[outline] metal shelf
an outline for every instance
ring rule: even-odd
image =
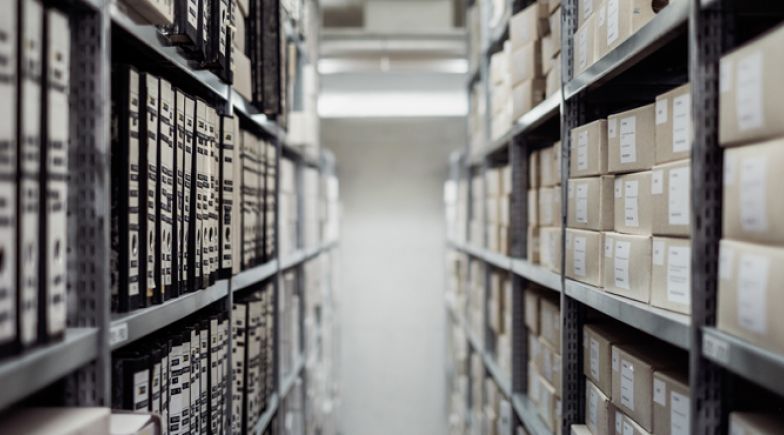
[[[531,435],[551,435],[553,434],[541,419],[533,403],[529,400],[527,396],[523,394],[515,394],[512,400],[513,407],[519,418],[525,427]]]
[[[280,270],[284,270],[296,266],[309,260],[319,255],[336,247],[338,243],[337,241],[330,241],[332,242],[327,242],[320,246],[309,248],[302,248],[286,256],[280,260]]]
[[[521,277],[557,292],[562,292],[562,284],[561,275],[551,271],[541,266],[532,263],[526,260],[512,258],[512,272]]]
[[[27,351],[20,355],[10,357],[0,361],[0,410],[47,386],[97,358],[98,352],[99,335],[97,328],[67,328],[63,340]]]
[[[251,102],[247,100],[234,89],[231,87],[230,92],[231,103],[234,111],[253,123],[260,129],[270,136],[278,139],[282,142],[286,142],[286,132],[275,122],[271,120],[264,114],[259,111]]]
[[[307,358],[301,355],[294,366],[292,371],[287,377],[282,380],[281,385],[279,396],[281,400],[285,398],[288,394],[298,378],[300,377],[305,365]]]
[[[711,327],[703,327],[702,355],[728,370],[768,389],[780,395],[784,395],[784,355],[779,354],[763,349],[744,340]]]
[[[265,280],[275,275],[278,270],[278,261],[274,259],[266,263],[240,272],[231,278],[231,288],[232,292],[238,291]]]
[[[122,313],[114,314],[111,323],[109,343],[112,350],[116,349],[150,334],[206,307],[228,295],[229,285],[229,280],[220,280],[213,285],[205,289],[186,294],[158,305],[140,309],[129,313]]]
[[[586,89],[597,86],[618,75],[667,43],[677,36],[681,27],[685,30],[689,15],[689,1],[674,1],[663,9],[646,25],[569,82],[565,84],[564,91],[565,99],[569,99]]]
[[[191,61],[183,56],[177,47],[168,45],[155,26],[151,25],[137,24],[122,10],[113,2],[109,7],[112,24],[126,32],[149,51],[154,53],[209,91],[217,98],[225,101],[228,97],[229,85],[224,82],[217,76],[209,70],[194,68]]]
[[[270,424],[274,415],[276,414],[279,404],[279,399],[277,394],[273,394],[271,397],[266,410],[259,419],[253,431],[254,435],[262,435],[267,428]]]
[[[690,331],[690,316],[672,312],[608,293],[602,289],[567,279],[565,286],[565,294],[570,297],[626,324],[681,348],[689,350],[691,338]]]

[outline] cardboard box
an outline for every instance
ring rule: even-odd
[[[571,428],[571,435],[592,435],[592,433],[586,425],[572,425]]]
[[[539,323],[540,321],[539,315],[540,305],[539,303],[540,299],[539,293],[536,290],[529,288],[524,291],[525,317],[525,324],[528,329],[529,334],[539,335],[540,327]]]
[[[542,187],[550,187],[560,184],[560,170],[559,166],[560,162],[560,142],[555,143],[557,144],[539,150],[539,167]]]
[[[607,141],[607,120],[601,119],[575,128],[571,130],[571,137],[572,149],[570,165],[570,176],[575,177],[584,177],[589,176],[602,175],[607,173],[608,142]]]
[[[496,198],[501,195],[502,186],[503,182],[500,168],[490,168],[485,171],[484,178],[485,176],[486,195],[490,198]]]
[[[537,265],[540,261],[540,242],[539,227],[529,225],[527,229],[527,235],[526,258],[529,261]]]
[[[594,44],[595,30],[594,17],[590,16],[578,29],[574,36],[575,57],[573,65],[574,70],[573,75],[576,76],[583,72],[595,62],[595,51]]]
[[[528,161],[528,170],[529,182],[528,189],[534,189],[542,186],[540,184],[541,179],[540,175],[539,164],[540,157],[539,156],[540,150],[534,150],[529,154]]]
[[[542,63],[543,43],[541,40],[537,40],[515,49],[512,52],[509,64],[509,72],[512,86],[523,82],[543,77],[543,61]]]
[[[502,195],[508,196],[511,195],[513,188],[512,171],[510,165],[507,165],[500,168],[501,178],[501,182],[502,186],[500,191]]]
[[[653,218],[654,212],[653,195],[651,195],[652,175],[651,171],[616,176],[614,180],[614,228],[616,232],[641,235],[651,235],[653,228]]]
[[[658,96],[655,105],[655,140],[656,144],[655,161],[658,164],[690,158],[692,141],[691,104],[690,86],[688,83]]]
[[[781,428],[784,427],[784,419],[780,415],[745,412],[730,412],[729,419],[729,434],[739,434],[743,435],[747,434],[762,435],[776,435],[781,433]]]
[[[615,435],[652,435],[651,432],[647,431],[631,418],[620,411],[616,409],[614,409],[613,423]]]
[[[561,356],[558,349],[553,348],[549,343],[540,337],[539,342],[538,359],[536,361],[537,372],[549,383],[554,387],[556,392],[561,392]]]
[[[655,161],[655,137],[654,120],[655,116],[654,103],[634,109],[608,116],[608,172],[613,173],[631,172],[647,170],[651,169]]]
[[[509,55],[511,51],[507,53],[506,46],[501,50],[492,54],[490,58],[490,84],[495,85],[503,84],[508,81],[509,75]]]
[[[723,237],[746,241],[775,245],[784,245],[784,203],[781,199],[781,169],[784,165],[784,139],[777,139],[768,142],[729,149],[724,151],[724,179],[722,220],[723,224]]]
[[[651,270],[651,236],[630,235],[608,232],[604,234],[605,251],[603,280],[605,290],[611,293],[630,298],[648,304],[650,300]]]
[[[595,25],[596,25],[594,41],[594,52],[595,60],[597,61],[605,56],[609,51],[607,35],[607,4],[606,0],[597,0]]]
[[[545,97],[548,98],[558,92],[561,88],[561,58],[560,53],[553,59],[553,67],[547,74],[546,78],[546,82]]]
[[[656,371],[653,377],[653,404],[654,408],[653,431],[656,435],[672,435],[687,434],[691,432],[690,421],[690,392],[688,378],[688,374],[678,371]]]
[[[602,263],[603,238],[602,233],[595,231],[590,231],[567,228],[565,248],[566,249],[565,272],[566,277],[595,286],[601,287],[602,283],[603,264]]]
[[[552,14],[559,9],[561,4],[561,0],[545,0],[548,5],[548,13]],[[551,27],[551,31],[552,33],[552,29]]]
[[[583,373],[603,394],[609,397],[612,395],[611,350],[613,345],[631,343],[639,339],[632,329],[617,328],[609,324],[596,323],[583,325]]]
[[[719,133],[719,140],[722,145],[730,145],[763,140],[784,135],[784,125],[781,121],[781,114],[784,109],[784,89],[780,82],[780,73],[784,67],[784,59],[781,48],[784,43],[784,26],[780,25],[762,36],[727,54],[720,60]]]
[[[633,345],[612,345],[612,403],[620,410],[629,416],[645,430],[649,432],[653,431],[653,403],[652,398],[653,372],[680,366],[681,361],[685,366],[686,361],[665,350],[662,346],[657,346],[652,343],[638,343]]]
[[[510,223],[510,207],[511,199],[509,194],[505,194],[497,199],[499,208],[498,214],[499,224],[504,227],[508,227]]]
[[[540,236],[540,245],[539,249],[540,253],[540,262],[544,268],[545,267],[556,273],[560,273],[561,269],[561,243],[562,231],[560,227],[541,227],[539,232]]]
[[[534,371],[538,373],[542,358],[541,351],[541,342],[538,335],[533,334],[529,332],[528,337],[528,360],[533,366]]]
[[[540,394],[539,374],[537,372],[533,362],[529,360],[528,365],[527,390],[529,398],[538,409]]]
[[[511,119],[515,120],[527,113],[544,99],[545,87],[545,82],[542,78],[537,78],[519,84],[513,87],[512,92],[512,104]]]
[[[577,2],[578,16],[578,26],[582,26],[594,12],[594,5],[599,2],[595,0],[580,0]]]
[[[54,435],[63,435],[77,433],[81,435],[104,435],[110,433],[110,409],[106,408],[17,408],[13,412],[5,413],[0,422],[0,426],[5,434]]]
[[[780,307],[784,306],[784,292],[779,291],[784,283],[784,248],[761,245],[723,239],[720,244],[717,328],[744,339],[755,345],[780,353],[784,353],[784,316],[781,316]]]
[[[568,206],[567,226],[571,228],[598,230],[612,230],[614,226],[615,213],[614,208],[614,176],[610,175],[585,178],[570,179],[567,192]]]
[[[535,189],[528,190],[527,199],[528,203],[527,218],[528,219],[527,223],[529,227],[539,225],[539,190]]]
[[[653,201],[652,232],[657,235],[670,236],[683,236],[687,237],[691,235],[690,216],[691,205],[690,198],[690,171],[691,163],[689,159],[681,161],[669,163],[654,167],[651,173],[651,193]]]
[[[691,311],[691,239],[654,237],[652,241],[652,252],[651,305],[657,307],[689,315]]]
[[[555,431],[556,425],[556,403],[558,399],[556,390],[548,381],[541,376],[538,376],[539,386],[539,393],[538,408],[540,416],[545,424],[551,431]]]
[[[549,22],[550,34],[553,39],[553,44],[556,49],[555,54],[560,53],[561,45],[561,8],[557,6],[551,13],[549,17]],[[560,1],[556,5],[560,6]]]
[[[536,40],[547,34],[549,25],[548,21],[549,15],[549,6],[540,2],[535,2],[511,17],[509,23],[509,38],[512,48],[519,48]]]
[[[586,379],[586,400],[585,421],[592,434],[609,434],[612,429],[612,417],[613,409],[609,397],[602,392],[598,387],[593,384],[590,380]]]
[[[556,186],[557,187],[546,187],[538,189],[538,210],[539,214],[538,219],[538,224],[541,226],[561,226],[561,209],[560,205],[561,195],[561,188]]]
[[[553,65],[553,60],[557,51],[557,50],[553,43],[553,38],[551,34],[549,34],[540,40],[541,46],[540,56],[542,76],[545,77],[548,72],[552,69]]]
[[[241,52],[235,47],[233,50],[233,65],[234,79],[233,86],[236,91],[248,101],[252,101],[253,97],[251,74],[251,66],[250,59],[242,52]]]
[[[606,0],[607,10],[606,9],[607,43],[608,51],[614,49],[630,36],[635,33],[657,15],[653,9],[653,0]]]
[[[560,327],[560,310],[558,300],[545,297],[540,300],[540,337],[560,353],[561,336]]]

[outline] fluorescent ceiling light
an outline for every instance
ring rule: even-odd
[[[431,117],[466,116],[468,111],[468,103],[465,92],[326,92],[320,95],[318,103],[319,116],[323,118],[351,118],[374,117]]]
[[[468,62],[465,58],[449,59],[397,59],[387,56],[382,56],[378,58],[361,59],[333,58],[323,58],[318,61],[318,72],[323,75],[360,72],[427,72],[451,74],[468,74]]]

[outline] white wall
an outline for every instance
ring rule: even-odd
[[[447,175],[448,152],[465,144],[464,118],[364,119],[330,119],[322,121],[322,143],[335,152],[340,180],[342,209],[340,258],[341,386],[342,401],[339,425],[342,435],[446,435],[445,370],[445,311],[443,299],[444,275],[444,237],[442,187]]]

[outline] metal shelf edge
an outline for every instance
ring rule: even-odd
[[[269,403],[266,410],[261,416],[258,421],[254,429],[254,433],[257,435],[262,435],[267,428],[271,422],[273,417],[277,411],[279,404],[279,399],[277,394],[273,394],[270,399]]]
[[[67,328],[63,340],[25,351],[20,355],[13,356],[0,360],[0,410],[47,386],[98,357],[98,328],[89,328]]]
[[[285,131],[276,122],[271,120],[257,109],[253,104],[240,94],[233,88],[230,89],[231,102],[233,110],[252,122],[259,128],[266,132],[270,136],[277,138],[285,143]]]
[[[562,292],[562,286],[561,275],[558,274],[552,271],[523,259],[511,258],[511,266],[513,273],[526,279],[534,282],[547,288],[557,292]]]
[[[519,418],[528,431],[533,435],[551,435],[554,433],[549,430],[539,416],[533,404],[525,394],[514,394],[512,401],[513,407]]]
[[[299,359],[296,363],[292,371],[281,383],[281,389],[279,395],[282,401],[288,394],[296,381],[301,375],[306,363],[307,357],[301,355]]]
[[[672,312],[619,296],[608,293],[601,289],[571,280],[566,280],[565,289],[566,295],[626,324],[683,349],[689,350],[691,341],[690,324],[690,317],[686,315]]]
[[[278,261],[274,258],[273,260],[258,266],[240,272],[231,278],[231,288],[232,292],[238,291],[260,282],[275,275],[278,270]]]

